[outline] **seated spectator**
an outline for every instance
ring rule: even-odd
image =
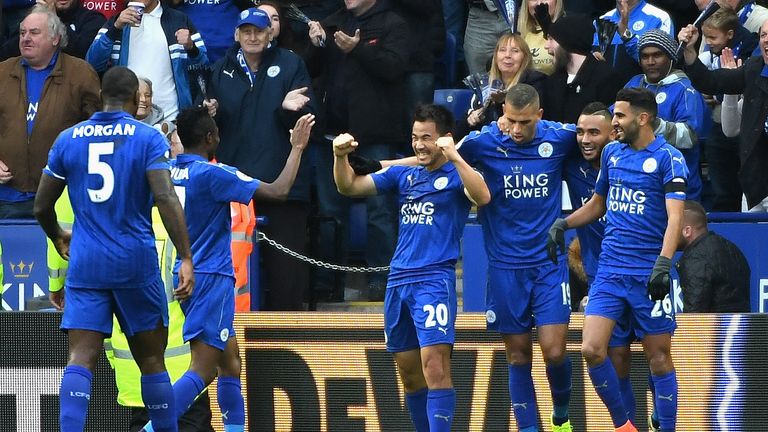
[[[522,0],[518,23],[518,30],[523,37],[530,50],[532,58],[532,67],[536,70],[549,75],[555,71],[554,56],[545,48],[547,29],[543,27],[563,16],[563,0]],[[540,5],[546,5],[549,15],[547,18],[541,17],[542,23],[540,23],[535,16],[536,7]],[[580,108],[576,113],[580,112]]]
[[[253,6],[254,2],[247,0],[186,1],[182,0],[170,0],[170,4],[188,16],[200,33],[206,45],[208,59],[212,63],[223,57],[232,43],[233,34],[241,11]]]
[[[706,214],[704,209],[698,202],[688,200],[685,204],[681,237],[678,247],[684,252],[676,265],[680,279],[680,284],[683,295],[684,312],[746,313],[750,311],[750,267],[743,253],[734,243],[715,233],[708,230]]]
[[[32,206],[43,168],[47,162],[48,153],[55,139],[60,132],[86,119],[100,107],[98,76],[86,62],[60,51],[68,44],[66,28],[54,11],[38,4],[20,24],[20,46],[21,56],[12,58],[0,63],[0,75],[5,81],[0,90],[0,99],[4,101],[0,106],[0,219],[13,218],[32,218]]]
[[[512,87],[519,83],[531,84],[541,96],[543,92],[546,75],[533,69],[531,53],[525,41],[520,35],[507,32],[499,38],[488,75],[489,88],[483,90],[483,96],[482,101],[473,96],[472,103],[473,108],[465,120],[459,120],[456,131],[457,137],[463,137],[471,130],[479,129],[484,125],[489,124],[501,116],[505,92]],[[491,89],[495,80],[500,82],[500,91],[495,92]]]
[[[108,20],[99,31],[86,56],[87,61],[99,72],[105,72],[109,67],[117,65],[126,66],[137,74],[149,78],[153,83],[153,100],[163,111],[165,120],[171,121],[176,118],[179,110],[192,105],[193,98],[187,70],[188,65],[208,63],[207,51],[202,38],[189,18],[183,13],[171,8],[166,8],[157,0],[142,0],[146,7],[141,15],[133,8],[126,8],[119,15]]]
[[[560,18],[550,25],[548,31],[549,35],[545,48],[555,57],[555,72],[545,79],[542,103],[544,119],[568,123],[575,123],[584,107],[591,102],[598,101],[608,105],[612,104],[621,85],[611,66],[605,62],[597,60],[591,53],[594,30],[591,19],[585,15],[571,14]]]
[[[56,12],[66,28],[68,44],[62,51],[73,56],[84,59],[88,50],[98,31],[106,20],[102,14],[87,9],[82,6],[79,0],[46,0],[39,3]],[[17,35],[5,42],[0,49],[0,61],[12,57],[19,56],[19,39]]]

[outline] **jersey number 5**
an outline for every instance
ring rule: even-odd
[[[110,155],[114,153],[114,142],[101,142],[97,143],[90,143],[88,150],[88,174],[93,174],[102,177],[102,187],[99,189],[87,189],[91,201],[95,203],[100,203],[109,199],[114,191],[114,173],[109,164],[101,160],[101,156],[106,155]]]

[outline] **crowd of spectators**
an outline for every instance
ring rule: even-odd
[[[522,0],[516,23],[509,19],[502,3],[494,0],[293,0],[142,0],[144,9],[129,7],[121,0],[15,0],[2,4],[0,114],[0,218],[32,218],[31,205],[48,151],[57,133],[99,110],[99,76],[114,65],[128,66],[141,77],[139,119],[156,126],[170,137],[178,110],[193,105],[205,104],[216,121],[221,137],[218,160],[268,182],[275,179],[289,152],[289,127],[307,111],[319,115],[310,152],[305,156],[296,182],[285,202],[256,202],[256,212],[269,218],[263,231],[300,253],[310,244],[307,228],[314,217],[330,217],[339,224],[318,224],[318,257],[340,262],[349,262],[349,220],[351,200],[338,194],[332,178],[331,139],[349,131],[360,143],[358,154],[377,161],[410,153],[410,115],[418,104],[431,102],[435,87],[460,88],[467,73],[485,75],[484,86],[457,120],[456,139],[499,118],[504,91],[517,83],[529,83],[540,93],[545,119],[573,123],[585,105],[596,100],[610,105],[620,87],[647,87],[656,94],[660,120],[655,130],[684,153],[691,175],[688,194],[710,211],[768,211],[768,176],[763,175],[768,158],[768,11],[759,0],[717,0],[723,8],[696,29],[688,26],[709,3],[705,0]],[[265,249],[266,310],[298,310],[303,308],[310,272],[308,265]],[[397,237],[390,196],[366,197],[367,237],[362,259],[370,267],[388,264]],[[326,298],[340,298],[331,273],[315,272],[313,289]],[[383,297],[386,275],[373,273],[366,279],[374,299]],[[440,70],[446,49],[456,50],[455,75]],[[608,34],[598,30],[613,22],[615,30]],[[456,82],[440,82],[440,77],[458,75]],[[678,54],[678,44],[685,44],[685,56]],[[244,14],[252,14],[241,27]]]

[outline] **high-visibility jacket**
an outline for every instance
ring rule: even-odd
[[[253,249],[253,243],[252,239],[256,221],[256,219],[253,200],[247,205],[242,204],[235,202],[231,202],[231,226],[232,230],[231,247],[235,277],[235,310],[239,312],[251,310],[250,286],[248,277],[249,259]]]
[[[173,383],[179,379],[188,369],[191,357],[189,344],[183,342],[183,333],[184,315],[178,302],[174,300],[172,270],[175,258],[175,250],[156,208],[152,208],[152,220],[161,272],[168,300],[169,316],[168,341],[164,355],[166,367]],[[126,336],[122,331],[116,318],[113,318],[113,333],[110,339],[106,339],[104,344],[107,357],[114,370],[118,389],[118,403],[124,406],[135,407],[143,406],[141,395],[141,373],[131,354]],[[68,263],[60,257],[49,239],[48,251],[49,289],[54,291],[59,290],[64,286]],[[56,204],[56,210],[60,225],[67,230],[71,228],[74,218],[66,189]]]

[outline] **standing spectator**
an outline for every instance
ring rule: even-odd
[[[47,0],[41,4],[56,12],[65,26],[67,33],[68,45],[61,51],[73,56],[84,59],[88,50],[98,31],[105,22],[104,16],[97,12],[86,9],[81,5],[80,0]],[[19,40],[18,36],[6,41],[0,48],[0,60],[20,55],[19,50]]]
[[[750,313],[750,267],[744,255],[737,245],[723,237],[708,230],[706,214],[704,209],[697,201],[686,201],[680,243],[678,248],[684,252],[676,265],[683,295],[684,312],[705,313]]]
[[[663,10],[649,4],[644,0],[616,0],[617,7],[601,16],[601,18],[616,23],[618,28],[605,54],[605,59],[619,75],[622,81],[627,80],[634,75],[639,74],[640,70],[637,59],[633,51],[627,44],[635,44],[638,38],[651,29],[658,29],[672,36],[675,31],[669,14]],[[593,46],[598,46],[597,34]]]
[[[221,142],[216,155],[218,161],[234,166],[249,176],[272,182],[277,178],[291,151],[289,131],[301,115],[315,111],[313,94],[309,91],[310,79],[303,61],[292,52],[271,44],[271,18],[261,9],[251,8],[242,13],[235,32],[235,43],[223,58],[214,65],[210,83],[211,103],[217,107],[215,118],[220,131]],[[302,162],[295,182],[284,202],[261,199],[255,203],[259,214],[267,217],[268,223],[260,228],[271,238],[298,252],[305,251],[307,221],[309,213],[310,164]],[[308,268],[305,264],[271,248],[265,248],[262,253],[267,290],[264,306],[265,310],[302,310],[304,296],[308,283]]]
[[[5,83],[0,90],[0,98],[6,103],[0,104],[0,219],[13,218],[32,218],[33,200],[48,153],[55,138],[63,130],[87,118],[99,108],[99,80],[92,68],[82,60],[60,52],[67,44],[66,28],[54,11],[44,6],[36,6],[20,25],[19,49],[22,56],[12,58],[0,63],[0,76],[4,77]]]
[[[768,9],[762,5],[757,4],[755,0],[718,0],[718,3],[734,11],[736,11],[740,22],[746,29],[753,33],[759,33],[761,26],[768,18]],[[703,10],[710,2],[710,0],[694,0],[699,10]]]
[[[210,1],[170,0],[170,3],[180,11],[186,14],[199,31],[206,45],[208,58],[212,64],[223,57],[232,43],[232,35],[238,21],[239,13],[253,5],[253,1],[245,0],[222,0]]]
[[[100,73],[115,65],[126,66],[139,75],[149,78],[153,83],[154,102],[163,110],[165,120],[174,120],[180,110],[191,105],[193,99],[187,72],[187,65],[208,63],[205,45],[202,38],[189,18],[183,13],[171,8],[166,8],[157,0],[142,0],[146,7],[140,15],[135,8],[126,8],[119,15],[108,20],[98,33],[87,54],[86,59]]]
[[[408,34],[404,30],[406,23],[391,10],[386,0],[347,0],[345,8],[330,16],[321,23],[310,23],[309,37],[315,47],[325,44],[323,50],[325,86],[325,134],[332,137],[348,130],[360,144],[357,153],[374,160],[391,159],[396,148],[407,140],[407,133],[404,78],[407,70],[407,62],[410,51]],[[395,245],[395,217],[387,196],[366,197],[368,224],[367,228],[366,261],[369,266],[385,266],[390,261]],[[335,217],[342,222],[342,229],[348,229],[349,200],[337,192],[332,177],[332,152],[322,151],[318,153],[317,171],[318,175],[317,185],[319,209],[322,214]],[[386,286],[386,275],[374,274],[368,277],[370,299],[382,301]],[[321,244],[333,244],[329,232],[322,232]]]
[[[693,86],[684,72],[675,68],[677,45],[672,37],[660,30],[652,29],[644,34],[640,39],[638,45],[641,66],[643,73],[635,76],[626,84],[624,88],[642,87],[650,90],[654,93],[658,109],[657,122],[654,126],[656,135],[663,135],[668,143],[682,152],[689,171],[687,195],[687,199],[700,200],[702,185],[700,167],[700,145],[699,140],[707,131],[708,120],[711,114],[702,96]]]
[[[502,16],[502,12],[498,11],[493,0],[468,0],[469,9],[464,38],[464,54],[467,66],[470,74],[483,73],[488,67],[488,62],[493,55],[496,42],[506,32],[511,29]]]
[[[562,17],[550,25],[548,41],[545,47],[555,57],[555,72],[544,81],[543,103],[544,119],[569,123],[575,123],[584,107],[591,102],[598,101],[607,105],[612,103],[621,85],[616,74],[608,63],[602,61],[598,61],[591,53],[594,30],[591,19],[583,15],[572,14]]]
[[[525,40],[531,52],[533,68],[548,75],[554,72],[555,68],[555,60],[553,55],[549,53],[545,46],[547,39],[547,25],[563,16],[563,0],[526,0],[521,2],[521,8],[518,21],[518,30]],[[541,8],[545,5],[549,15],[540,18],[543,22],[539,22],[535,15],[537,8]]]
[[[36,3],[36,0],[4,0],[2,3],[2,29],[3,31],[1,41],[17,36],[19,32],[19,25],[24,18]]]
[[[174,123],[163,120],[164,116],[162,109],[153,102],[153,88],[152,83],[148,78],[142,77],[138,77],[139,81],[139,102],[135,118],[160,130],[170,142],[170,137],[175,127]]]
[[[565,14],[576,13],[587,14],[590,18],[594,19],[610,8],[615,6],[615,0],[567,0],[564,5]]]

